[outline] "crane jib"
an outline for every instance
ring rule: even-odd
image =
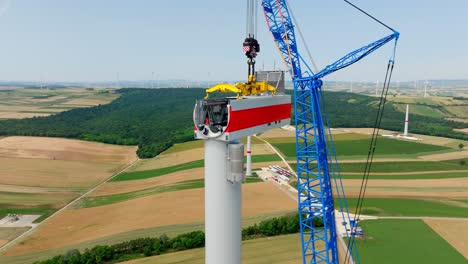
[[[295,33],[294,16],[286,0],[261,0],[265,19],[271,35],[285,66],[289,70],[294,86],[294,119],[296,130],[296,143],[298,203],[302,249],[302,264],[317,263],[338,263],[338,240],[346,251],[345,262],[352,261],[360,263],[359,255],[356,246],[355,236],[361,234],[357,222],[362,208],[358,207],[354,216],[350,216],[342,182],[334,145],[326,111],[322,96],[322,78],[337,71],[350,66],[366,57],[388,43],[394,40],[394,47],[390,58],[379,104],[371,146],[361,188],[358,206],[362,205],[376,142],[376,137],[381,120],[394,65],[396,48],[400,33],[347,0],[343,1],[392,31],[390,34],[367,45],[356,49],[318,71],[313,72],[304,58],[299,51]],[[344,232],[338,235],[335,220],[337,213],[343,218],[340,225],[344,225]],[[342,235],[348,238],[346,243],[341,239]]]

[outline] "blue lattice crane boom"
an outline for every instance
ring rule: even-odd
[[[286,0],[262,0],[262,5],[267,24],[280,54],[286,66],[289,70],[294,86],[294,110],[296,133],[296,145],[298,188],[298,208],[299,212],[303,263],[339,263],[335,217],[335,204],[338,203],[343,217],[348,219],[348,223],[351,223],[348,210],[332,140],[325,111],[323,111],[321,87],[323,83],[321,79],[334,72],[349,66],[364,58],[394,39],[395,45],[387,70],[387,75],[393,67],[396,45],[399,36],[398,32],[384,24],[348,1],[343,0],[391,30],[391,34],[353,51],[315,73],[311,69],[306,61],[299,52],[294,27],[294,20]],[[359,257],[357,253],[354,240],[349,239],[348,244],[355,262],[359,263]],[[323,222],[323,228],[315,228],[314,223],[320,218]],[[335,183],[335,191],[332,190],[332,179]],[[386,78],[385,84],[390,83],[390,77]],[[350,238],[354,235],[352,225],[351,228]]]

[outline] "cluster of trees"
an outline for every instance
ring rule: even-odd
[[[6,120],[0,121],[0,135],[18,135],[74,138],[113,144],[126,145],[138,145],[138,155],[142,158],[154,157],[175,143],[185,142],[193,139],[192,113],[195,100],[203,97],[205,92],[201,89],[121,89],[117,91],[121,96],[110,104],[87,108],[75,109],[47,117],[41,117],[18,120]]]
[[[64,255],[59,255],[47,260],[34,262],[37,264],[83,264],[106,263],[112,263],[148,256],[156,255],[190,249],[204,247],[205,241],[205,234],[201,230],[179,235],[171,239],[165,234],[155,238],[142,238],[124,242],[110,246],[104,245],[95,246],[91,249],[87,249],[82,253],[78,250],[74,249],[69,251]],[[300,232],[298,214],[295,215],[285,216],[266,220],[247,228],[242,231],[242,239],[245,240],[263,237],[295,233]],[[319,227],[323,227],[323,223],[320,218],[315,220],[314,226]]]
[[[299,221],[298,214],[290,216],[285,216],[262,221],[258,224],[248,227],[242,230],[242,239],[245,240],[264,237],[268,237],[296,233],[300,232],[300,226]],[[323,227],[323,222],[321,218],[313,218],[313,227]]]
[[[204,246],[205,240],[204,232],[200,231],[195,231],[188,233],[179,235],[171,239],[166,235],[164,234],[156,238],[141,238],[109,246],[107,245],[100,245],[96,246],[91,249],[87,249],[82,253],[78,250],[74,249],[69,251],[64,255],[59,255],[47,260],[34,262],[37,264],[76,264],[113,263],[128,260],[137,257],[156,255],[166,253],[202,247]]]
[[[64,112],[51,116],[17,120],[0,120],[0,135],[18,135],[60,137],[73,138],[122,145],[138,145],[138,155],[142,158],[154,157],[174,144],[187,141],[193,140],[193,128],[192,113],[195,100],[204,97],[204,89],[134,89],[121,89],[117,91],[121,96],[110,104],[88,108],[76,109]],[[325,92],[324,97],[329,119],[332,127],[373,127],[377,108],[376,98],[367,96],[340,92]],[[468,135],[454,132],[452,128],[466,128],[466,124],[435,118],[413,115],[412,119],[411,132],[439,136],[443,136],[461,139],[468,139]],[[391,102],[386,105],[384,117],[382,121],[382,128],[390,130],[402,131],[403,127],[404,113],[395,110]]]

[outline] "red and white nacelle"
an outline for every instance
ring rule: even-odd
[[[195,139],[213,139],[228,142],[238,140],[244,137],[259,133],[286,125],[290,125],[291,109],[291,97],[288,95],[278,95],[274,96],[244,96],[238,99],[234,97],[197,100],[193,114]]]

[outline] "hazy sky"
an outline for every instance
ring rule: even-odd
[[[158,79],[178,78],[200,80],[221,80],[244,79],[246,74],[246,59],[242,52],[242,43],[245,36],[245,1],[200,0],[0,0],[0,80],[31,80],[84,81],[115,80],[118,71],[121,80],[151,79],[152,71]],[[394,80],[468,78],[468,0],[437,1],[433,0],[354,0],[355,3],[401,32]],[[354,49],[367,44],[390,33],[388,30],[354,10],[340,0],[291,0],[292,6],[313,56],[320,68]],[[330,80],[378,81],[383,79],[390,50],[389,46],[349,69],[326,78]],[[259,14],[259,39],[262,49],[257,60],[257,68],[272,69],[273,65],[284,68],[266,27],[263,15]],[[302,45],[300,49],[306,55]]]

